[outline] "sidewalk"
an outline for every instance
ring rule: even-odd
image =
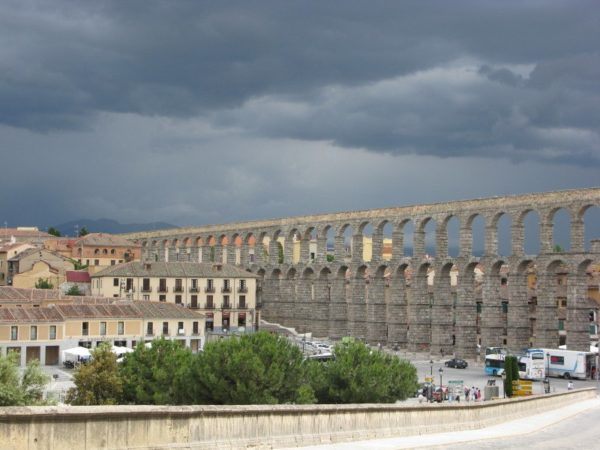
[[[324,450],[346,450],[363,449],[367,450],[382,449],[398,449],[432,447],[443,445],[454,444],[484,440],[491,440],[521,435],[535,432],[582,412],[594,408],[600,408],[600,397],[571,405],[544,413],[527,417],[481,429],[456,432],[450,432],[431,435],[420,435],[407,437],[391,438],[349,442],[334,444],[302,447],[303,450],[319,449]]]

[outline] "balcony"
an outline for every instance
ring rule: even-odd
[[[247,309],[247,304],[244,302],[240,302],[238,308],[241,309]]]
[[[206,304],[205,309],[209,309],[210,310],[215,309],[215,305],[213,304]]]
[[[205,293],[215,293],[215,289],[214,286],[206,286],[205,289]]]
[[[231,303],[227,302],[225,303],[223,303],[221,308],[224,309],[231,309]]]
[[[148,293],[152,292],[152,287],[148,286],[142,286],[141,291],[143,293]]]
[[[160,293],[164,293],[168,292],[168,287],[166,286],[159,286],[157,291]]]
[[[189,289],[191,293],[197,293],[199,292],[199,288],[196,286],[191,286],[193,287],[189,287],[191,288]]]
[[[175,286],[174,288],[174,292],[177,293],[183,293],[184,291],[184,290],[183,286]]]
[[[221,288],[221,292],[224,293],[231,293],[231,287],[229,286],[224,286]]]
[[[240,293],[247,293],[248,291],[248,290],[247,286],[239,286],[238,291]]]

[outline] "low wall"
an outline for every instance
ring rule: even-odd
[[[353,405],[196,406],[32,407],[0,407],[0,445],[3,450],[14,449],[131,449],[183,448],[190,449],[220,448],[266,448],[414,435],[430,433],[474,429],[542,412],[596,397],[596,389],[590,388],[568,392],[518,399],[472,404],[422,405],[408,407],[399,405],[377,404]]]

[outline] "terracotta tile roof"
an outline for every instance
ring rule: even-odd
[[[138,261],[112,266],[94,274],[91,278],[100,277],[185,277],[210,278],[257,278],[257,275],[251,273],[232,265],[225,264],[203,263],[179,262],[161,262],[143,263]]]
[[[137,248],[142,246],[122,237],[110,234],[102,233],[91,233],[75,241],[76,245],[93,246],[121,247]]]
[[[67,282],[74,283],[91,283],[91,279],[88,271],[66,271],[66,278]]]
[[[52,235],[42,231],[30,229],[8,228],[0,228],[0,237],[3,238],[6,236],[10,239],[10,236],[19,237],[52,237]]]
[[[13,307],[9,308],[0,308],[0,322],[20,323],[37,322],[62,322],[63,318],[59,311],[54,308],[49,307],[35,308],[24,308]]]

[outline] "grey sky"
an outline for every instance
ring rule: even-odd
[[[12,225],[32,223],[45,226],[73,219],[110,217],[123,222],[162,220],[184,225],[365,208],[600,185],[600,7],[596,1],[469,1],[405,2],[178,1],[99,2],[7,0],[0,5],[0,150],[2,157],[0,219]],[[591,211],[592,221],[600,226],[600,212]]]

